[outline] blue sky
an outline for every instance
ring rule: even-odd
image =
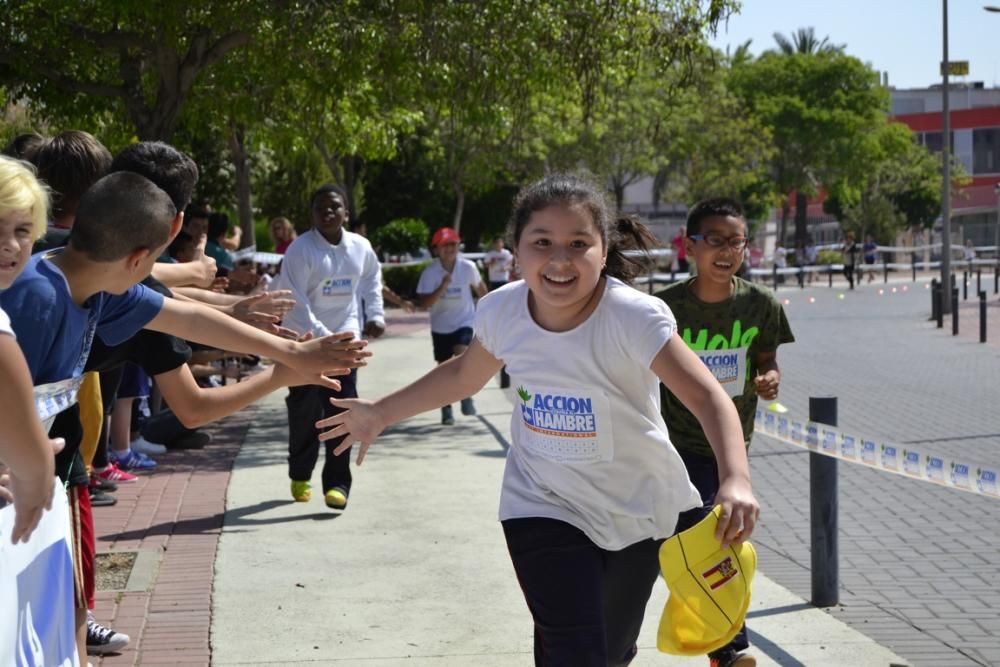
[[[818,37],[828,36],[835,44],[846,44],[846,52],[870,64],[875,70],[888,72],[890,85],[900,88],[925,87],[933,83],[940,83],[939,64],[942,58],[942,2],[938,0],[743,0],[742,11],[721,25],[712,43],[723,50],[728,45],[736,46],[752,38],[751,50],[756,54],[774,47],[773,32],[789,34],[801,27],[814,27]],[[1000,0],[949,0],[949,59],[970,61],[969,81],[983,81],[987,87],[1000,86],[1000,13],[990,13],[983,10],[984,5],[1000,6]]]

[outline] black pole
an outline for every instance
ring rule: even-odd
[[[952,290],[952,302],[953,306],[952,311],[952,335],[957,336],[959,332],[958,303],[958,291],[957,287]]]
[[[916,283],[916,276],[917,270],[916,265],[917,259],[917,255],[915,252],[911,254],[912,281]]]
[[[804,266],[798,266],[798,280],[800,289],[804,289],[805,279],[805,273]]]
[[[776,291],[778,288],[778,278],[777,267],[775,263],[772,267],[772,271],[773,289]]]
[[[994,294],[997,294],[1000,289],[1000,263],[995,266],[994,279]],[[1000,260],[997,261],[1000,262]]]
[[[883,256],[882,257],[883,261],[884,283],[887,284],[888,280],[888,257],[887,253],[883,252]]]
[[[937,281],[937,279],[932,279],[932,317],[936,322],[936,328],[940,329],[943,328],[943,314],[941,294],[942,291],[941,286]]]
[[[963,271],[963,300],[968,300],[968,280],[969,276],[968,271]]]
[[[986,343],[987,337],[987,323],[986,316],[987,312],[986,293],[985,291],[978,291],[979,301],[979,325],[980,343]]]
[[[828,287],[832,287],[832,279],[833,273],[832,264],[828,264],[827,266],[828,270]]]
[[[820,608],[838,605],[839,573],[838,550],[838,498],[837,459],[810,451],[810,518],[811,540],[811,604]],[[832,426],[837,426],[837,397],[809,397],[809,417],[811,421]]]
[[[976,292],[977,294],[982,291],[981,282],[981,269],[977,267],[976,273],[977,283],[976,288]]]

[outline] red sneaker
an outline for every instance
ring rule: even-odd
[[[98,478],[119,483],[130,483],[135,482],[139,477],[121,469],[113,462],[109,462],[108,466],[101,470],[94,470],[93,473]]]

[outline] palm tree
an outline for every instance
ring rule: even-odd
[[[813,27],[799,28],[790,38],[776,31],[773,36],[779,48],[779,52],[785,55],[800,54],[819,54],[844,51],[846,44],[836,45],[830,42],[828,36],[821,39],[817,38]]]

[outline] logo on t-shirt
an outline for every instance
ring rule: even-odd
[[[334,277],[325,279],[322,283],[322,296],[332,296],[349,295],[353,294],[352,286],[353,282],[351,277]]]
[[[595,438],[597,434],[596,416],[593,409],[592,399],[588,398],[555,394],[537,393],[533,396],[523,387],[519,387],[517,392],[522,401],[521,411],[525,426],[534,432],[553,436],[577,438]]]

